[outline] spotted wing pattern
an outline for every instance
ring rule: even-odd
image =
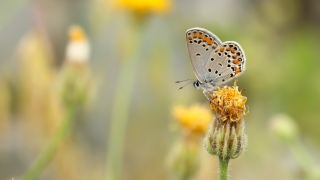
[[[207,61],[204,69],[205,71],[204,75],[205,75],[204,79],[208,82],[210,82],[215,85],[217,85],[228,81],[237,76],[241,74],[245,69],[246,58],[243,50],[239,44],[233,41],[228,41],[219,45],[210,55]]]
[[[216,48],[220,46],[222,43],[220,39],[208,30],[201,28],[192,28],[187,30],[186,35],[187,45],[190,57],[194,70],[196,76],[201,83],[205,82],[205,81],[207,77],[210,73],[207,72],[207,68],[205,68],[206,65],[210,55],[214,52]]]

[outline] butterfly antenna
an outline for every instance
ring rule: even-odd
[[[177,81],[174,83],[180,83],[186,81],[193,81],[193,79],[187,79],[185,80]]]
[[[178,89],[179,90],[183,88],[193,82],[192,80],[191,82],[189,82]]]

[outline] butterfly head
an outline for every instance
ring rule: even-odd
[[[201,85],[199,81],[200,80],[196,80],[196,82],[195,80],[193,84],[196,89],[200,89],[200,85]]]

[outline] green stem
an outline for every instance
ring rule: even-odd
[[[219,172],[219,179],[222,180],[227,180],[228,178],[228,168],[229,158],[224,159],[221,157],[219,157],[219,167],[220,165]]]
[[[142,25],[137,23],[134,27],[132,31],[131,39],[130,43],[132,47],[129,52],[125,52],[126,55],[128,55],[122,65],[118,82],[115,93],[114,99],[114,103],[111,115],[110,127],[108,139],[107,153],[106,170],[106,179],[111,180],[115,180],[120,179],[120,174],[122,166],[122,158],[124,146],[125,134],[128,116],[132,94],[133,86],[134,88],[135,77],[139,63],[142,49],[141,45],[142,41]]]
[[[67,107],[62,123],[58,129],[50,140],[46,147],[37,158],[31,167],[21,178],[21,180],[31,180],[36,178],[50,162],[54,156],[59,146],[63,141],[72,128],[72,123],[74,118],[75,110],[75,106],[71,106]]]
[[[307,180],[315,180],[314,174],[313,171],[312,161],[310,157],[305,150],[299,141],[298,140],[288,144],[291,152],[297,161],[301,168],[304,172]]]

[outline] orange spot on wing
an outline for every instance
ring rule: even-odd
[[[235,59],[239,56],[236,54],[234,55],[233,56],[234,60]]]
[[[221,50],[219,51],[224,52],[224,48],[223,47],[219,49]]]
[[[231,49],[231,47],[226,48],[227,51],[230,51]]]
[[[241,71],[241,69],[240,68],[236,68],[235,73],[236,74],[240,73]]]
[[[231,48],[231,52],[234,53],[235,53],[236,50],[232,49]]]
[[[212,45],[213,41],[214,40],[209,39],[207,42],[208,45]]]
[[[203,38],[204,43],[205,42],[209,41],[208,40],[208,39],[205,35]]]
[[[232,62],[235,64],[240,64],[240,61],[237,59]]]
[[[188,40],[192,40],[193,39],[192,36],[188,36]]]
[[[202,39],[203,36],[202,33],[199,33],[198,36],[199,39]]]
[[[199,33],[194,32],[193,34],[193,38],[197,38],[198,34]]]

